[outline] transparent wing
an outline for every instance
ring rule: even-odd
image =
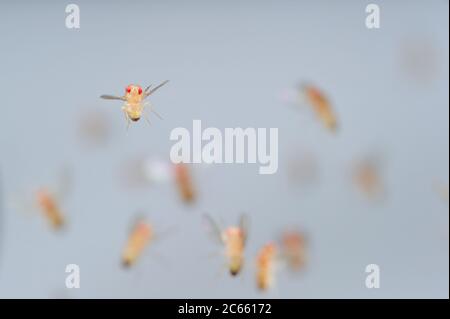
[[[152,108],[151,111],[152,112],[160,119],[163,120],[163,117],[157,112]]]
[[[163,82],[154,88],[152,89],[149,88],[152,86],[147,87],[146,90],[145,97],[147,97],[155,92],[155,91],[163,86],[169,82],[169,80],[167,80]],[[147,91],[148,90],[150,91]]]
[[[203,214],[202,218],[204,224],[207,229],[208,232],[214,241],[220,244],[224,244],[224,240],[221,229],[211,216],[207,214]]]
[[[249,222],[249,218],[247,214],[243,213],[240,217],[239,222],[239,226],[243,233],[244,237],[244,243],[246,243],[248,236]]]
[[[100,98],[110,100],[120,100],[125,101],[126,99],[124,97],[120,97],[111,95],[101,95]]]
[[[145,106],[148,106],[148,110],[156,115],[159,119],[163,120],[163,117],[155,110],[153,106],[150,102],[146,102]]]
[[[146,87],[144,91],[145,93],[146,94],[147,94],[152,86],[152,84],[150,84],[150,85]]]

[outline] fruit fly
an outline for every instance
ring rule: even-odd
[[[175,164],[174,170],[175,174],[174,175],[178,188],[180,194],[182,199],[187,203],[191,203],[195,200],[196,194],[191,175],[188,166],[185,164],[181,163],[179,164]]]
[[[80,118],[79,127],[79,133],[82,141],[89,145],[94,146],[98,146],[106,144],[106,143],[110,137],[111,133],[110,121],[108,116],[105,112],[98,110],[95,110],[84,113]]]
[[[120,172],[121,178],[126,185],[126,186],[137,187],[143,187],[159,185],[174,181],[174,165],[168,160],[145,155],[140,155],[138,156],[127,160],[122,166]]]
[[[144,219],[139,219],[133,228],[129,237],[122,256],[122,263],[124,267],[131,267],[137,260],[142,253],[144,249],[149,243],[153,236],[153,231],[151,225],[143,220]]]
[[[301,186],[305,186],[313,184],[317,180],[318,174],[318,163],[317,158],[313,154],[305,152],[298,153],[291,157],[288,163],[288,172],[290,181],[294,184]]]
[[[305,238],[303,234],[297,231],[287,231],[282,235],[281,242],[282,250],[282,254],[291,270],[298,271],[304,266],[306,257],[306,242]]]
[[[373,158],[369,158],[359,163],[356,167],[353,177],[355,183],[362,191],[365,194],[370,198],[375,198],[382,194],[383,189],[380,177],[379,167],[379,163]]]
[[[328,129],[334,132],[337,128],[337,121],[328,98],[317,88],[313,86],[305,84],[301,86],[301,97],[305,99],[308,104],[312,106],[313,109],[317,115]]]
[[[269,243],[262,247],[262,248],[259,252],[257,258],[257,266],[256,277],[257,287],[261,290],[266,290],[271,287],[274,281],[275,264],[277,253],[277,246],[273,243]]]
[[[167,83],[168,83],[168,79],[157,86],[151,89],[151,85],[147,87],[143,90],[141,86],[131,84],[127,86],[125,90],[125,94],[122,96],[102,95],[101,98],[111,100],[120,100],[126,102],[122,107],[128,127],[131,121],[135,122],[139,120],[143,114],[148,122],[149,121],[143,112],[145,107],[150,104],[143,101],[158,89]],[[150,110],[156,115],[161,118],[157,112],[150,107]]]
[[[152,185],[153,186],[169,182],[174,184],[182,200],[186,203],[190,203],[194,202],[197,196],[193,179],[191,175],[190,168],[187,164],[173,164],[169,161],[150,157],[140,157],[128,161],[124,166],[126,168],[121,172],[124,182],[129,186],[139,186],[143,187]]]
[[[36,192],[36,198],[38,205],[51,225],[55,229],[60,229],[64,223],[64,219],[59,206],[57,202],[56,198],[47,188],[42,188]]]
[[[41,187],[36,191],[34,199],[37,207],[43,214],[53,229],[57,230],[61,228],[65,225],[65,220],[63,212],[60,205],[62,201],[66,196],[70,189],[71,184],[71,180],[69,172],[67,168],[65,168],[59,178],[58,182],[58,186],[55,190],[48,187]]]
[[[448,202],[449,200],[449,189],[448,184],[446,184],[439,182],[435,182],[434,184],[434,188],[437,193],[441,198],[443,201]]]
[[[204,218],[210,227],[215,237],[220,244],[224,245],[225,249],[225,255],[227,259],[229,271],[232,276],[236,276],[242,269],[244,261],[244,250],[248,235],[248,220],[246,215],[241,215],[238,226],[231,226],[223,230],[219,227],[209,215],[204,215]]]

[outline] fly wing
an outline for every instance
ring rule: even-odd
[[[220,244],[224,244],[225,242],[221,229],[211,216],[205,213],[202,217],[208,232],[215,242]]]
[[[244,240],[244,244],[246,243],[248,236],[249,223],[249,219],[247,214],[243,213],[240,217],[239,224],[239,226],[242,232],[243,232]]]
[[[157,86],[152,89],[150,89],[150,86],[146,88],[145,98],[146,97],[147,97],[155,92],[155,91],[169,82],[169,80],[167,80],[163,82]],[[148,90],[150,91],[147,91]]]
[[[152,84],[148,85],[144,90],[145,94],[147,94],[152,86]]]
[[[100,98],[110,100],[120,100],[124,101],[126,100],[125,97],[121,97],[110,95],[101,95]]]

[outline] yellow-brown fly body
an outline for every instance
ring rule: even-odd
[[[245,260],[244,256],[244,252],[248,235],[248,222],[247,217],[245,214],[240,217],[239,226],[232,226],[228,227],[223,230],[215,223],[209,215],[204,216],[209,225],[212,229],[215,236],[222,245],[224,245],[225,251],[225,255],[227,262],[227,266],[231,275],[234,276],[238,275],[242,269]]]
[[[306,101],[313,109],[316,114],[325,126],[327,128],[331,131],[336,131],[337,127],[337,120],[332,108],[331,104],[325,94],[315,87],[310,85],[303,85],[301,94],[305,97]]]
[[[296,271],[300,270],[304,265],[306,261],[306,241],[304,236],[302,233],[295,231],[287,231],[282,235],[281,242],[282,250],[282,254],[286,261],[290,269]]]
[[[259,252],[257,258],[257,262],[256,281],[258,289],[263,290],[263,291],[269,289],[272,285],[274,281],[275,264],[275,260],[277,252],[277,246],[273,243],[269,243],[262,247],[262,248]]]
[[[36,194],[37,203],[39,207],[50,224],[54,229],[58,229],[62,227],[64,223],[64,219],[62,213],[58,204],[55,197],[46,189],[42,188]]]
[[[131,121],[136,122],[142,117],[145,106],[148,105],[143,101],[158,89],[167,83],[169,81],[165,81],[152,89],[151,85],[144,89],[139,85],[132,84],[128,85],[125,89],[125,93],[123,96],[103,95],[100,97],[104,99],[115,100],[120,100],[125,102],[122,108],[128,126]],[[149,109],[153,112],[159,117],[160,117],[156,111],[152,109]]]
[[[126,267],[130,267],[135,264],[135,263],[142,253],[145,248],[149,243],[153,235],[153,233],[151,225],[142,220],[139,220],[132,230],[125,247],[123,252],[122,259],[122,264]]]
[[[192,177],[189,168],[186,164],[181,163],[175,165],[175,178],[179,193],[183,201],[187,203],[191,203],[195,201],[196,197],[196,193]]]

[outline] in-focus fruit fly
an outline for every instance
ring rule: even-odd
[[[204,219],[210,228],[211,232],[219,243],[225,246],[225,255],[227,259],[229,272],[232,276],[236,276],[242,269],[244,262],[244,251],[248,235],[248,220],[247,215],[244,214],[240,216],[239,226],[231,226],[222,230],[214,220],[210,216],[205,214]]]
[[[268,243],[262,247],[258,254],[256,264],[257,268],[256,275],[256,279],[257,287],[261,290],[266,290],[271,287],[274,282],[275,265],[277,256],[277,246],[273,243]]]
[[[336,117],[332,109],[331,104],[325,94],[317,88],[311,85],[303,84],[301,87],[300,92],[302,99],[306,101],[312,107],[314,111],[325,126],[330,130],[334,132],[337,128],[337,122]]]
[[[128,268],[135,264],[137,260],[142,254],[145,248],[150,242],[154,235],[153,230],[150,224],[143,219],[139,219],[135,224],[130,234],[122,255],[122,262],[123,266]]]
[[[150,105],[150,110],[156,115],[161,118],[161,117],[156,111],[152,109],[149,102],[144,102],[146,98],[152,94],[158,89],[169,82],[168,79],[157,86],[151,89],[151,85],[147,87],[143,90],[141,86],[132,84],[127,86],[125,89],[125,93],[123,96],[103,95],[102,94],[101,98],[111,100],[120,100],[125,102],[122,107],[127,123],[127,128],[131,121],[137,122],[143,115],[148,122],[149,121],[144,112],[144,108],[148,105]]]

